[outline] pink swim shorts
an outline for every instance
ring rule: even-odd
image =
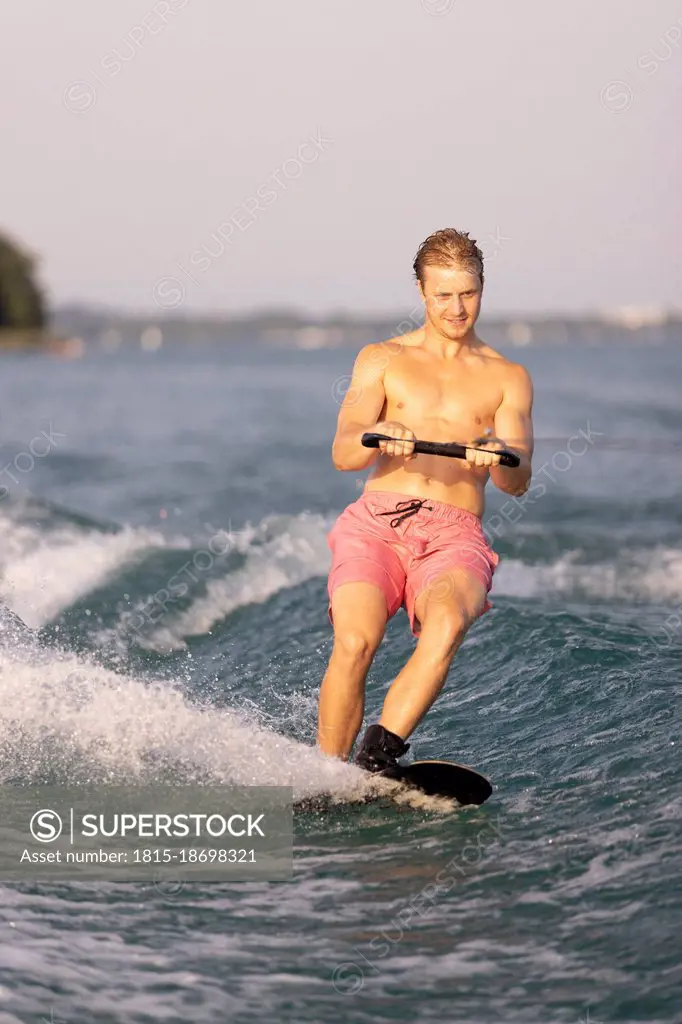
[[[369,582],[384,592],[389,618],[403,605],[406,609],[413,634],[419,635],[420,625],[415,619],[415,601],[422,591],[444,573],[460,568],[474,575],[489,592],[499,557],[487,543],[479,518],[472,513],[449,504],[393,492],[368,490],[347,507],[337,520],[328,536],[328,543],[332,553],[332,564],[328,584],[330,602],[336,587],[349,582]],[[482,612],[491,608],[487,599]]]

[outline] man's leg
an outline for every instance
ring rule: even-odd
[[[462,569],[456,569],[439,576],[418,595],[415,604],[415,616],[421,624],[421,630],[415,650],[392,684],[386,696],[380,721],[383,727],[405,740],[413,731],[430,708],[443,687],[451,661],[470,626],[481,613],[485,605],[487,594],[486,587],[471,573]]]
[[[338,586],[333,594],[331,603],[334,633],[334,644],[328,668],[322,683],[319,702],[318,743],[324,753],[347,759],[363,720],[364,708],[365,680],[372,660],[384,634],[388,616],[384,592],[372,584],[361,582],[350,582]]]

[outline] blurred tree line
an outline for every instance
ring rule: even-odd
[[[40,330],[45,326],[45,301],[41,290],[35,280],[35,259],[24,251],[5,234],[0,233],[0,332],[8,329],[13,331]]]

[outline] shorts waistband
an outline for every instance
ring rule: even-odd
[[[400,502],[423,502],[423,507],[415,515],[419,515],[422,511],[430,518],[434,518],[446,521],[468,521],[480,527],[482,522],[479,517],[470,511],[448,503],[435,500],[427,497],[397,492],[371,490],[363,492],[359,500],[368,506],[375,505],[382,511],[394,510]]]

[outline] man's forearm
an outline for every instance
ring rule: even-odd
[[[332,458],[335,469],[343,471],[362,470],[367,468],[375,462],[379,453],[377,449],[369,449],[362,446],[361,438],[364,433],[371,429],[371,426],[354,424],[337,434],[332,445]]]
[[[513,496],[521,496],[527,491],[530,484],[532,475],[531,460],[527,454],[518,453],[520,460],[519,467],[511,468],[499,465],[490,468],[490,478],[495,486],[502,491]]]

